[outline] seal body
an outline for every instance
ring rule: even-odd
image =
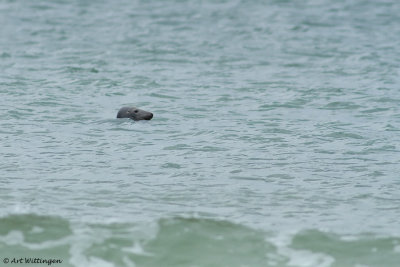
[[[117,118],[129,118],[136,121],[143,120],[150,120],[153,118],[153,114],[150,112],[139,109],[135,107],[122,107],[119,111],[117,115]]]

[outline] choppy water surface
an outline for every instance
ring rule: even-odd
[[[0,1],[0,257],[31,257],[63,259],[61,266],[319,266],[325,267],[397,266],[400,261],[400,180],[399,176],[400,108],[399,48],[400,38],[400,1],[389,1],[127,1],[16,1]],[[154,113],[154,120],[136,122],[115,118],[118,109],[125,105],[134,105]]]

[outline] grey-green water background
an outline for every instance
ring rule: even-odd
[[[62,259],[64,263],[51,266],[298,266],[323,267],[400,266],[400,169],[399,165],[400,119],[400,1],[324,0],[294,1],[127,1],[46,1],[0,0],[0,267],[4,258],[34,257]],[[156,114],[152,121],[138,122],[115,119],[118,109],[125,105],[135,105]]]

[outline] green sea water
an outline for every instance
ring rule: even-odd
[[[400,51],[400,2],[392,0],[377,1],[323,0],[254,0],[176,1],[102,0],[0,0],[0,266],[67,266],[242,267],[400,267]],[[116,119],[117,109],[128,104],[154,113],[153,120],[136,122],[126,119]]]

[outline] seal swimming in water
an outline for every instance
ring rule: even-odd
[[[117,118],[129,118],[136,121],[143,120],[150,120],[153,118],[153,114],[150,112],[145,111],[137,108],[135,107],[122,107],[119,111],[117,115]]]

